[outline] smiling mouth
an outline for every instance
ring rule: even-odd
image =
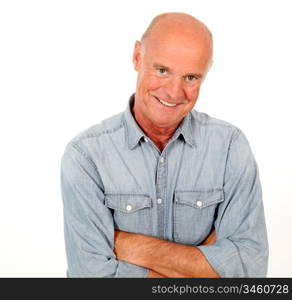
[[[173,104],[162,100],[156,97],[155,97],[157,101],[158,101],[165,106],[170,107],[174,107],[178,105],[179,104]]]

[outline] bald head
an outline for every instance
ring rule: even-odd
[[[195,39],[200,39],[204,43],[208,44],[212,50],[213,44],[212,35],[210,31],[205,24],[200,21],[192,16],[184,13],[164,13],[157,16],[153,19],[148,27],[142,36],[141,41],[144,46],[146,41],[150,39],[162,39],[166,35],[170,34],[183,37],[186,36],[191,37]]]

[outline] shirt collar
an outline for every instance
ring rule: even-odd
[[[128,102],[127,107],[124,113],[124,120],[126,131],[125,138],[128,145],[131,150],[137,145],[142,138],[146,138],[146,135],[138,125],[132,114],[131,109],[133,106],[135,98],[135,93],[130,98]],[[194,134],[194,130],[193,126],[194,122],[193,123],[191,119],[192,117],[191,113],[188,113],[179,126],[171,139],[173,140],[177,139],[180,135],[183,136],[185,142],[191,146],[191,147],[195,147]]]
[[[176,138],[182,135],[186,143],[192,147],[196,146],[194,139],[194,125],[193,118],[191,113],[188,113],[185,117],[176,131],[173,137]]]

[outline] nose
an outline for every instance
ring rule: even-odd
[[[179,102],[185,99],[185,96],[183,82],[183,78],[182,78],[178,76],[174,76],[167,84],[165,88],[169,98],[171,98],[168,100],[172,100],[176,102]]]

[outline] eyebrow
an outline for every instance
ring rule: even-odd
[[[172,71],[169,67],[162,65],[164,64],[157,63],[153,63],[153,67],[157,69],[161,68],[171,72]],[[184,75],[184,77],[187,76],[193,76],[198,79],[202,78],[203,77],[202,74],[196,73],[188,73]]]

